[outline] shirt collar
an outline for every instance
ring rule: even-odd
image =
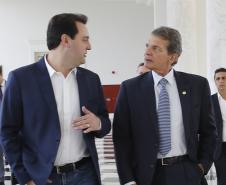
[[[221,100],[222,102],[222,100],[226,101],[220,94],[219,92],[217,93],[219,102]]]
[[[216,94],[218,95],[218,99],[221,99],[221,96],[219,92]]]
[[[1,84],[0,83],[1,87],[4,87],[6,83],[6,80],[4,78]]]
[[[59,73],[48,63],[47,59],[47,55],[45,55],[44,58],[45,63],[47,68],[47,70],[49,74],[50,78],[56,73]],[[72,69],[68,75],[73,72],[76,76],[77,70],[76,66],[74,69]]]
[[[152,71],[152,73],[154,81],[155,86],[157,86],[159,82],[162,78],[165,78],[168,82],[168,83],[172,85],[174,82],[175,81],[174,76],[174,71],[172,68],[168,74],[163,77],[158,74],[154,71]]]

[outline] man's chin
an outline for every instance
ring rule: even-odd
[[[86,60],[83,60],[79,63],[81,63],[81,65],[86,63]]]

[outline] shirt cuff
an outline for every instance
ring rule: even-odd
[[[130,181],[132,182],[129,182],[123,185],[133,185],[137,183],[134,181]]]
[[[102,124],[100,120],[100,123],[99,130],[103,129],[102,128]]]

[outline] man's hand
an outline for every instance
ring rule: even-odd
[[[51,184],[53,181],[49,179],[47,179],[47,184]]]
[[[72,126],[76,129],[80,129],[83,130],[84,133],[88,133],[92,131],[95,131],[100,130],[100,119],[94,114],[90,111],[84,106],[83,105],[82,110],[85,115],[80,117],[76,119],[72,122]]]
[[[35,181],[32,181],[32,180],[28,182],[27,185],[37,185],[33,182]]]

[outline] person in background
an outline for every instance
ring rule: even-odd
[[[105,103],[100,80],[97,74],[79,66],[85,63],[86,56],[91,47],[88,30],[86,26],[87,21],[87,17],[81,14],[64,13],[53,16],[49,22],[47,30],[47,44],[49,52],[36,63],[11,71],[8,78],[2,105],[0,123],[1,141],[8,161],[16,177],[20,184],[35,185],[44,185],[48,184],[59,185],[101,185],[100,170],[99,170],[97,150],[95,144],[95,138],[105,136],[111,130],[111,125]]]
[[[215,154],[215,162],[214,162],[216,170],[217,178],[217,185],[226,185],[226,68],[220,68],[215,70],[214,79],[218,92],[217,93],[212,95],[212,99],[214,107],[215,118],[217,127],[218,135],[218,141],[217,148]]]
[[[0,185],[4,185],[4,161],[3,150],[1,146],[0,147]],[[1,105],[2,101],[5,85],[6,81],[3,77],[3,68],[1,64],[0,67],[0,103]]]
[[[121,185],[200,185],[202,177],[208,172],[213,160],[217,137],[216,128],[212,108],[209,85],[207,79],[200,76],[177,71],[172,68],[177,63],[182,51],[181,34],[176,30],[169,27],[159,27],[153,31],[146,46],[145,57],[145,65],[152,71],[125,81],[121,85],[119,94],[117,100],[113,123],[113,138],[117,168]]]
[[[140,75],[150,71],[151,70],[147,68],[144,64],[145,63],[140,63],[137,68],[137,73]]]

